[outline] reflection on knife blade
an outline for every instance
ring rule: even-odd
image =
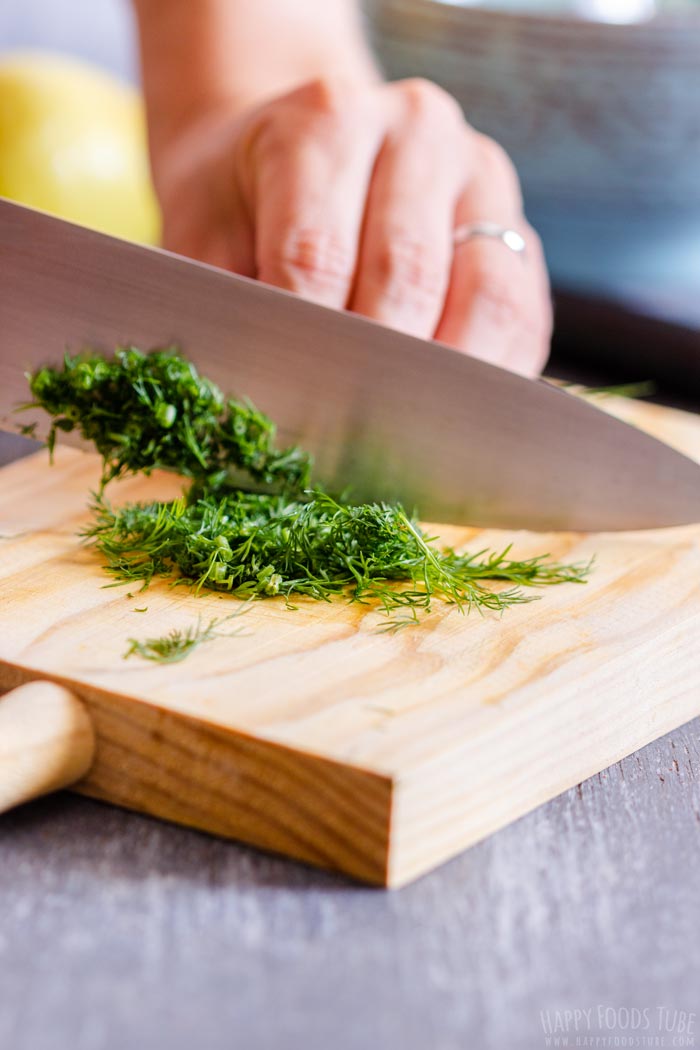
[[[700,466],[647,435],[566,393],[468,357],[446,347],[410,337],[358,317],[321,307],[255,282],[157,250],[127,244],[0,199],[0,426],[13,426],[11,411],[25,396],[22,371],[34,371],[67,346],[74,351],[92,345],[104,351],[118,345],[164,346],[176,340],[204,373],[225,388],[241,389],[276,420],[284,443],[300,443],[314,455],[317,476],[333,489],[350,482],[359,499],[400,499],[407,507],[419,506],[428,519],[507,528],[600,530],[656,527],[700,521]]]

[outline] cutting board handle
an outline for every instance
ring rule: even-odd
[[[0,697],[0,813],[33,798],[70,785],[82,778],[92,766],[95,750],[95,739],[92,723],[85,707],[68,689],[48,681],[35,681],[19,687]]]

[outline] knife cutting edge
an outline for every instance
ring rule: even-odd
[[[436,343],[410,337],[357,316],[325,308],[269,286],[164,252],[112,238],[0,199],[0,428],[17,430],[16,406],[29,397],[24,373],[59,360],[65,348],[76,351],[88,346],[107,353],[120,343],[148,348],[174,344],[227,393],[248,397],[279,424],[280,442],[297,442],[315,455],[316,475],[327,487],[349,488],[356,499],[400,500],[427,520],[506,528],[596,530],[649,528],[700,522],[700,465],[643,432],[542,381],[529,380]]]

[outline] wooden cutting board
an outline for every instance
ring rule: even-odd
[[[700,713],[700,525],[641,533],[580,535],[483,532],[467,528],[439,529],[446,542],[480,549],[512,542],[517,556],[548,552],[557,559],[597,561],[589,583],[543,589],[541,600],[497,615],[465,615],[442,605],[420,626],[391,635],[377,631],[383,617],[370,607],[302,602],[294,612],[276,600],[254,603],[239,622],[243,633],[205,643],[180,664],[161,666],[123,657],[131,637],[151,637],[232,611],[232,598],[205,593],[198,598],[160,581],[131,599],[127,587],[109,588],[97,554],[81,546],[75,535],[85,517],[86,496],[99,477],[95,458],[62,448],[52,468],[43,452],[0,471],[0,691],[43,677],[67,686],[86,703],[97,734],[96,760],[77,790],[129,808],[237,839],[382,885],[400,886],[524,813]],[[605,404],[700,459],[700,420],[656,407],[609,400]],[[120,482],[114,501],[175,494],[177,481],[164,477]]]

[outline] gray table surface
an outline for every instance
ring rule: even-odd
[[[628,1010],[647,1010],[645,1035],[658,1035],[659,1008],[678,1035],[689,1014],[696,1038],[700,978],[698,874],[700,863],[700,725],[695,721],[554,800],[400,892],[375,890],[253,850],[65,794],[33,803],[0,819],[0,1047],[15,1050],[122,1050],[129,1048],[290,1050],[298,1047],[343,1050],[466,1050],[527,1049],[547,1046],[544,1025],[561,1018],[575,1046],[574,1011],[579,1011],[578,1036],[627,1036]]]
[[[230,1049],[391,1050],[529,1050],[558,1044],[546,1040],[558,1021],[573,1046],[700,1046],[697,1014],[700,1010],[700,720],[695,720],[535,811],[404,890],[388,892],[360,887],[347,879],[64,793],[23,807],[0,818],[0,1048],[10,1050]],[[19,454],[25,443],[0,435],[0,463]],[[666,1042],[619,1042],[628,1037]]]
[[[700,1045],[697,1014],[700,1010],[700,722],[696,720],[522,819],[406,889],[385,893],[246,848],[65,794],[31,804],[0,819],[0,1047],[4,1050],[190,1050],[265,1050],[328,1050],[490,1050],[546,1047],[549,1029],[569,1035],[569,1045]],[[0,44],[55,45],[96,57],[127,74],[133,71],[127,14],[117,2],[89,0],[3,0],[0,10]],[[0,460],[19,452],[4,440]]]

